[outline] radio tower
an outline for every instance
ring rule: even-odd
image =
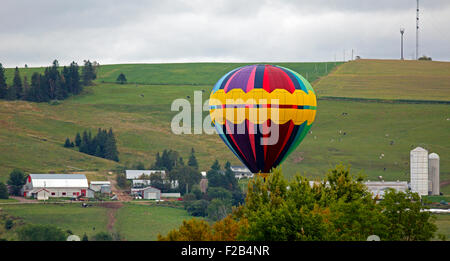
[[[417,7],[416,24],[416,60],[420,59],[419,58],[418,56],[419,56],[419,26],[419,0],[417,0]]]

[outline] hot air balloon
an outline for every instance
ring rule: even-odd
[[[245,66],[233,70],[224,75],[215,85],[211,93],[209,106],[211,119],[219,135],[227,146],[252,173],[267,177],[271,170],[281,164],[296,148],[304,138],[310,129],[315,118],[317,105],[315,93],[309,82],[295,71],[279,66],[258,64]],[[272,134],[275,140],[269,140]]]

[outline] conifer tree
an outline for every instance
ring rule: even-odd
[[[124,74],[122,73],[121,72],[116,80],[117,83],[122,84],[126,83],[127,81],[127,80]]]
[[[108,159],[115,161],[119,161],[118,153],[116,145],[116,142],[112,128],[110,128],[106,139],[105,148],[105,158]]]
[[[23,88],[22,92],[21,97],[23,100],[29,100],[29,98],[28,98],[30,94],[30,85],[29,85],[27,76],[24,76],[23,84]]]
[[[2,99],[6,98],[7,92],[7,87],[5,73],[4,75],[5,70],[0,62],[0,99]]]
[[[79,132],[77,132],[75,139],[75,146],[79,147],[81,143],[81,137]]]
[[[193,147],[191,150],[191,154],[188,161],[188,166],[190,166],[196,169],[198,169],[198,164],[197,160],[195,156],[195,152]]]
[[[71,143],[69,138],[66,138],[64,145],[64,147],[69,148],[67,147],[71,147]]]
[[[22,90],[22,82],[19,71],[18,67],[16,67],[15,70],[14,76],[13,83],[12,87],[15,89],[14,92],[16,96],[16,99],[20,99],[21,98]]]

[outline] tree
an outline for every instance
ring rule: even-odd
[[[180,166],[171,171],[169,175],[170,175],[170,180],[173,181],[178,180],[179,187],[180,191],[183,194],[187,189],[187,191],[195,185],[199,183],[201,179],[201,175],[198,170],[195,169],[189,166]]]
[[[213,199],[209,204],[207,210],[209,220],[210,219],[214,221],[220,220],[226,217],[227,215],[231,213],[231,200]]]
[[[166,237],[164,237],[159,234],[158,237],[158,241],[203,241],[210,240],[211,236],[211,230],[210,225],[206,221],[197,219],[192,219],[188,221],[184,220],[182,225],[180,226],[179,230],[173,229],[175,230],[170,231]]]
[[[77,94],[81,93],[82,89],[80,82],[79,68],[77,64],[73,61],[70,65],[68,71],[68,75],[70,75],[69,79],[69,83],[68,87],[70,92],[76,95]],[[66,81],[68,80],[66,76]]]
[[[7,92],[7,87],[5,74],[5,70],[0,62],[0,99],[2,99],[6,98]]]
[[[215,223],[211,226],[204,220],[194,218],[188,221],[184,220],[182,224],[178,230],[174,229],[169,232],[167,236],[163,236],[160,234],[158,234],[158,241],[235,241],[241,228],[241,227],[245,226],[245,220],[235,221],[230,215],[225,218]]]
[[[6,230],[9,230],[13,228],[14,226],[14,221],[11,219],[7,219],[4,226]]]
[[[124,74],[122,73],[120,73],[116,80],[117,83],[122,84],[126,83],[127,81],[127,80]]]
[[[20,193],[23,186],[26,182],[26,176],[24,172],[22,170],[18,169],[14,169],[10,174],[10,175],[9,179],[7,183],[11,186],[13,195],[20,196]]]
[[[15,100],[17,99],[17,95],[16,88],[14,86],[10,86],[10,88],[9,86],[7,90],[6,97],[4,97],[8,100],[13,101],[11,100]]]
[[[8,199],[9,197],[8,189],[6,185],[2,182],[0,182],[0,199]]]
[[[207,200],[194,200],[190,201],[185,201],[185,208],[191,216],[198,216],[205,217],[208,215],[207,211],[209,203]]]
[[[224,186],[227,189],[231,191],[240,191],[240,186],[239,188],[238,182],[233,171],[231,170],[231,166],[230,162],[227,161],[224,167],[225,168]]]
[[[190,166],[196,169],[198,169],[198,164],[197,160],[195,156],[195,152],[193,147],[191,150],[191,154],[188,161],[188,166]]]
[[[16,98],[14,99],[19,99],[21,98],[22,90],[22,81],[20,75],[20,73],[18,67],[15,68],[15,69],[13,81],[13,85],[10,87],[14,89],[14,94],[15,92]]]
[[[87,86],[92,85],[92,81],[96,78],[96,73],[92,63],[88,60],[84,60],[84,65],[82,69],[82,75],[83,85]]]
[[[120,188],[127,188],[128,186],[128,182],[126,178],[125,174],[121,173],[118,173],[116,178],[117,184]]]
[[[389,192],[384,194],[384,198],[381,202],[380,205],[387,220],[387,233],[386,237],[391,240],[412,241],[421,241],[430,240],[437,229],[436,225],[430,222],[432,215],[430,212],[422,211],[424,208],[418,194],[408,191],[405,193],[400,191],[398,192],[394,190],[389,190]]]
[[[208,198],[211,199],[232,200],[232,193],[228,190],[224,188],[220,187],[208,187],[207,194],[208,192]]]
[[[77,132],[75,139],[75,146],[79,147],[81,143],[81,137],[79,132]]]
[[[84,233],[82,238],[81,241],[89,241],[88,237],[86,233]]]
[[[66,233],[59,228],[55,226],[51,225],[28,224],[18,229],[17,233],[20,241],[66,241]]]
[[[427,57],[426,55],[421,56],[423,57],[418,58],[418,60],[431,61],[432,61],[432,58],[431,57]]]
[[[71,142],[69,138],[66,138],[64,145],[64,147],[68,148],[72,147],[71,144]]]
[[[29,85],[27,76],[24,76],[23,85],[23,89],[21,94],[21,98],[24,100],[29,100],[30,90],[30,85]]]
[[[161,172],[157,172],[150,175],[150,182],[151,186],[152,186],[161,190],[163,190],[167,189],[165,185],[164,180],[162,176]]]
[[[241,205],[225,218],[227,222],[217,223],[205,229],[209,233],[208,240],[214,240],[210,235],[215,235],[214,227],[219,227],[224,231],[232,231],[238,226],[237,232],[228,234],[232,240],[251,241],[293,241],[297,240],[358,241],[365,241],[369,235],[377,235],[383,240],[429,240],[433,238],[436,228],[430,213],[423,211],[424,207],[420,204],[420,198],[416,193],[388,191],[384,200],[379,205],[363,183],[360,175],[355,176],[351,173],[349,168],[340,165],[329,171],[324,180],[315,182],[311,187],[309,180],[304,177],[297,175],[290,181],[284,180],[281,170],[277,169],[265,180],[257,177],[249,182],[245,206]],[[159,237],[160,240],[176,240],[187,227],[184,222],[179,230],[171,231],[169,237]],[[194,236],[195,235],[183,236],[185,240]]]
[[[113,132],[112,129],[113,128],[110,128],[106,138],[105,145],[105,154],[104,158],[112,160],[118,162],[119,160],[118,154],[119,154],[117,150],[115,137]]]

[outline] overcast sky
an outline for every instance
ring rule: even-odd
[[[400,26],[405,28],[404,56],[407,60],[413,58],[415,53],[416,0],[350,0],[344,1],[322,0],[309,1],[229,0],[182,0],[148,1],[80,0],[72,1],[50,0],[0,0],[0,61],[5,67],[49,65],[56,57],[64,65],[74,60],[80,64],[85,59],[95,60],[101,64],[122,63],[199,62],[262,62],[327,61],[342,60],[351,58],[351,50],[362,58],[395,59],[400,58]],[[450,0],[421,0],[420,40],[419,55],[431,56],[435,60],[450,61]]]

